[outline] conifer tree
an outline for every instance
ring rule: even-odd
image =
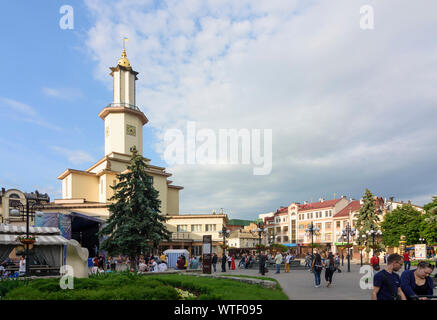
[[[114,196],[109,200],[114,201],[109,207],[110,216],[105,225],[99,233],[99,237],[105,237],[101,245],[102,249],[107,251],[111,255],[128,255],[131,262],[131,267],[136,269],[135,259],[136,257],[149,251],[152,247],[156,247],[162,239],[169,240],[170,236],[170,232],[166,229],[164,223],[167,219],[160,214],[160,210],[161,202],[158,197],[159,193],[153,186],[153,178],[145,172],[147,165],[144,161],[142,156],[137,154],[135,146],[131,148],[132,156],[131,162],[126,173],[117,175],[118,183],[114,186],[110,186],[114,191]]]
[[[379,218],[376,212],[376,206],[375,202],[374,197],[370,190],[366,188],[365,195],[364,193],[362,207],[358,210],[356,225],[356,229],[360,235],[366,234],[367,231],[372,230],[376,231],[380,229],[378,224]],[[370,253],[370,246],[372,243],[371,239],[367,239],[366,244],[367,249],[365,250]]]

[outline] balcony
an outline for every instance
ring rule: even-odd
[[[129,108],[133,110],[140,111],[141,113],[141,110],[137,106],[130,104],[122,102],[120,103],[111,103],[106,106],[106,108],[117,107],[124,107]]]
[[[171,240],[193,240],[193,236],[191,232],[173,232],[171,235]]]

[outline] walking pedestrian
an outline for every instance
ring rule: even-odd
[[[221,264],[222,269],[221,272],[226,272],[226,262],[227,258],[224,252],[223,252]]]
[[[312,267],[315,279],[315,288],[319,288],[321,286],[320,284],[321,280],[320,277],[323,266],[321,255],[316,251],[313,262]]]
[[[276,272],[274,273],[279,274],[280,272],[280,266],[283,260],[282,254],[278,252],[276,256],[275,256]]]
[[[408,251],[406,250],[403,255],[404,268],[405,270],[409,270],[411,266],[410,260],[410,256]]]
[[[329,252],[325,265],[325,280],[328,282],[327,287],[331,287],[329,286],[333,283],[332,282],[333,275],[336,270],[334,258],[333,254],[330,252]]]
[[[380,269],[379,252],[375,252],[372,257],[370,261],[370,263],[375,271],[379,271]],[[387,260],[387,265],[388,263],[388,258]]]
[[[335,261],[336,272],[337,271],[339,273],[341,273],[341,269],[339,268],[340,266],[340,257],[338,253],[336,253],[334,261]]]
[[[259,273],[260,271],[261,275],[265,275],[265,269],[266,259],[266,255],[262,252],[260,252],[259,263]]]
[[[214,253],[212,259],[212,264],[214,272],[216,272],[216,266],[218,259],[217,255],[218,254]]]
[[[290,264],[291,256],[288,252],[285,258],[284,273],[288,273],[290,270]]]
[[[307,251],[305,258],[305,268],[308,268],[309,272],[311,269],[311,257],[309,253]]]
[[[227,258],[228,265],[228,269],[231,270],[232,258],[232,257],[230,254]]]
[[[371,299],[374,300],[406,300],[405,294],[403,292],[400,285],[400,277],[396,272],[402,268],[402,263],[403,257],[398,254],[390,254],[387,259],[387,265],[384,269],[379,272],[375,274],[373,281],[373,289]]]
[[[235,259],[233,254],[232,256],[231,269],[234,270],[235,270]]]

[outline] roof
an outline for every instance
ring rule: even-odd
[[[43,245],[64,245],[68,243],[67,239],[59,235],[38,235],[35,237],[35,241],[34,246]],[[15,245],[19,245],[22,243],[18,241],[15,239],[20,235],[14,234],[0,234],[0,244]]]
[[[362,205],[361,205],[359,200],[355,200],[351,202],[344,208],[336,214],[335,213],[334,218],[343,217],[348,217],[350,213],[350,212],[354,212],[359,210],[360,209]]]
[[[60,235],[60,229],[53,227],[29,227],[29,232],[31,235],[35,235],[35,241],[34,245],[64,245],[68,243],[68,240]],[[26,226],[17,226],[1,224],[0,227],[0,244],[15,245],[21,244],[22,243],[16,240],[19,235],[26,234]]]
[[[326,200],[322,202],[318,202],[300,205],[298,205],[299,209],[299,211],[313,210],[318,209],[333,207],[340,201],[342,200],[342,198],[338,198],[340,199]]]
[[[24,226],[8,225],[4,224],[0,224],[0,234],[7,234],[11,233],[18,234],[26,234],[26,227]],[[55,227],[29,227],[29,233],[33,235],[42,234],[50,234],[59,235],[61,230]]]

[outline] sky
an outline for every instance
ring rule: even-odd
[[[368,187],[374,194],[424,205],[437,193],[437,40],[435,36],[437,3],[432,0],[407,1],[403,0],[372,1],[368,0],[271,0],[265,1],[243,0],[182,0],[162,1],[142,0],[28,1],[18,0],[2,4],[0,23],[2,74],[0,78],[0,187],[49,193],[51,199],[61,198],[61,182],[55,178],[67,168],[84,170],[104,156],[104,123],[97,115],[112,99],[112,80],[109,68],[115,66],[121,54],[123,36],[129,38],[125,49],[133,69],[139,72],[137,84],[137,104],[150,120],[143,130],[143,155],[159,166],[165,166],[175,184],[185,186],[180,193],[180,213],[208,213],[221,208],[232,218],[253,219],[259,214],[273,211],[292,202],[314,201],[342,196],[359,199]],[[188,122],[196,122],[196,129],[225,129],[272,130],[272,171],[266,175],[253,175],[253,164],[170,164],[165,161],[166,133],[174,128],[185,132]],[[60,8],[67,3],[74,9],[74,29],[62,29]],[[360,8],[366,5],[373,7],[374,28],[362,30]]]

